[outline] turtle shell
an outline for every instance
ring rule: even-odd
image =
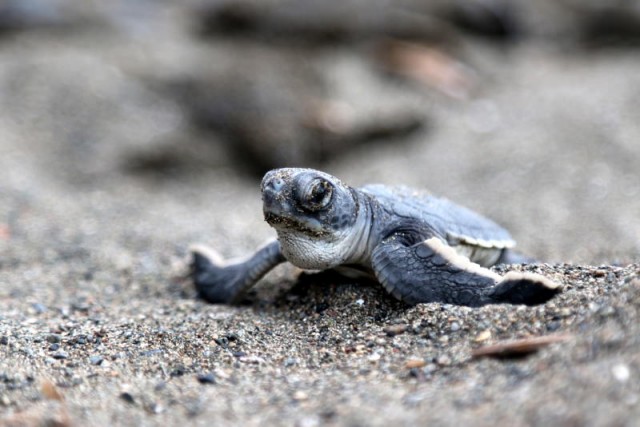
[[[452,246],[464,246],[456,249],[473,259],[468,252],[478,249],[503,249],[515,246],[515,242],[508,231],[491,220],[462,206],[456,204],[444,198],[436,197],[425,191],[417,190],[401,186],[395,187],[378,184],[373,184],[360,188],[363,192],[372,196],[388,211],[400,217],[413,219],[426,223],[437,232]]]

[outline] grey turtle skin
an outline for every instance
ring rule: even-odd
[[[232,303],[277,264],[287,261],[303,269],[318,270],[345,267],[373,274],[389,293],[408,304],[435,302],[472,306],[501,303],[534,305],[544,303],[560,291],[560,286],[537,274],[511,272],[501,276],[487,268],[497,264],[530,261],[511,250],[515,243],[507,231],[490,220],[447,200],[408,188],[370,185],[357,189],[348,186],[329,174],[310,169],[285,168],[271,171],[264,176],[261,187],[265,220],[277,231],[278,239],[266,245],[245,260],[226,262],[212,250],[202,246],[193,248],[192,276],[200,296],[211,303]]]

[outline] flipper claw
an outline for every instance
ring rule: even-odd
[[[540,275],[532,273],[509,272],[503,278],[495,287],[490,289],[489,297],[496,302],[501,302],[513,304],[540,305],[544,303],[561,291],[560,285]]]

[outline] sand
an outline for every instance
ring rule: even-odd
[[[187,275],[188,246],[196,242],[209,244],[228,257],[247,254],[275,234],[262,220],[258,178],[239,168],[218,148],[212,162],[194,162],[174,173],[138,174],[123,166],[133,153],[175,141],[176,146],[193,135],[181,105],[151,89],[145,76],[170,75],[194,50],[178,23],[164,28],[163,14],[153,37],[137,27],[115,34],[111,31],[27,32],[8,36],[0,47],[0,296],[0,422],[4,425],[279,425],[313,426],[442,425],[637,425],[640,418],[640,184],[640,57],[631,49],[565,51],[543,43],[524,43],[505,49],[479,41],[474,45],[479,86],[468,100],[458,100],[428,89],[422,102],[431,125],[408,140],[360,147],[327,162],[323,168],[353,185],[377,182],[421,187],[475,209],[505,225],[517,240],[521,251],[542,260],[538,265],[498,267],[498,271],[525,270],[543,274],[565,286],[561,295],[541,307],[491,306],[475,309],[433,303],[407,307],[389,297],[379,285],[314,274],[299,280],[293,268],[278,268],[237,306],[211,305],[197,299]],[[544,336],[561,337],[558,341],[516,358],[472,357],[475,349],[509,340]],[[367,91],[367,81],[352,81],[353,90]]]

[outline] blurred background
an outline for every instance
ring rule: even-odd
[[[15,250],[4,262],[18,262],[35,244],[34,260],[46,255],[49,246],[102,254],[123,266],[146,259],[145,268],[154,269],[164,253],[184,254],[186,246],[196,239],[214,245],[227,255],[242,254],[273,234],[261,220],[259,179],[267,169],[284,166],[308,166],[323,169],[354,185],[376,182],[423,187],[480,211],[509,227],[525,252],[551,262],[622,263],[639,259],[640,243],[640,1],[626,0],[327,0],[199,1],[141,0],[0,0],[0,243]]]

